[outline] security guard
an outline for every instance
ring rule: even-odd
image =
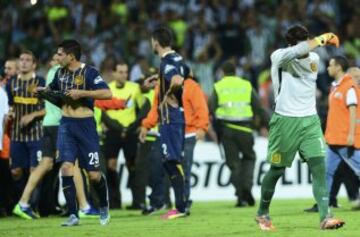
[[[250,82],[242,78],[235,76],[236,67],[232,62],[228,61],[223,64],[222,69],[224,76],[222,79],[214,84],[214,92],[210,99],[210,109],[216,120],[216,128],[219,140],[223,147],[227,166],[231,169],[231,182],[236,191],[237,200],[236,207],[251,206],[255,205],[255,201],[251,193],[253,182],[253,175],[256,156],[253,147],[254,143],[253,132],[254,122],[259,120],[261,128],[260,132],[264,135],[266,134],[269,117],[261,106],[260,102]]]
[[[133,198],[135,203],[138,203],[145,208],[146,191],[146,187],[150,181],[150,177],[152,161],[154,150],[154,144],[159,134],[157,125],[155,127],[149,130],[145,139],[145,143],[138,143],[135,167],[134,190],[134,196]],[[138,119],[141,120],[146,117],[151,108],[154,101],[155,92],[154,88],[150,88],[145,85],[145,79],[156,72],[156,68],[150,68],[148,73],[135,81],[139,84],[144,101],[143,105],[139,113]],[[156,149],[159,154],[155,155],[155,159],[161,156],[161,149]]]

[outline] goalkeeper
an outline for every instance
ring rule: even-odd
[[[271,165],[270,169],[266,174],[262,182],[260,205],[255,219],[261,230],[274,230],[269,214],[269,208],[274,192],[277,181],[284,173],[286,167],[290,167],[297,151],[302,159],[307,162],[311,172],[313,180],[313,194],[319,206],[320,224],[320,229],[336,229],[344,226],[344,221],[332,217],[329,208],[329,202],[325,174],[325,144],[316,109],[316,100],[315,96],[316,88],[316,83],[319,61],[319,56],[315,53],[310,51],[317,47],[328,45],[339,46],[339,41],[337,36],[332,33],[327,33],[310,40],[308,31],[304,26],[296,25],[288,29],[285,37],[289,47],[276,50],[271,56],[271,75],[274,89],[275,101],[275,112],[271,118],[270,125],[269,139],[267,160]]]

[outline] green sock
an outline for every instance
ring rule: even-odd
[[[312,182],[313,194],[315,198],[318,205],[320,217],[320,221],[324,220],[327,216],[331,214],[330,212],[329,205],[329,196],[327,188],[326,179],[326,175],[325,162],[324,157],[316,157],[309,159],[307,162],[309,166],[312,176]]]
[[[274,193],[276,184],[278,180],[283,174],[285,170],[285,167],[277,167],[271,166],[270,169],[265,175],[262,182],[261,189],[261,195],[260,204],[257,215],[265,215],[269,213],[269,208],[272,197]]]

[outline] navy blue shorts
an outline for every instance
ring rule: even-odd
[[[185,129],[184,114],[182,109],[177,109],[169,107],[169,123],[160,124],[160,130],[159,128],[160,135],[160,139],[163,156],[165,161],[173,160],[176,161],[181,162],[183,158],[184,145],[185,135]]]
[[[95,171],[99,170],[100,166],[99,153],[100,150],[99,145],[99,138],[98,134],[96,130],[96,126],[95,121],[93,117],[85,118],[75,118],[63,117],[60,122],[58,130],[57,147],[59,151],[59,156],[56,162],[69,162],[74,163],[78,158],[80,167],[85,169],[89,171]]]
[[[11,167],[12,169],[17,168],[25,168],[36,167],[41,159],[42,157],[42,153],[41,149],[42,147],[42,143],[41,141],[19,142],[15,141],[11,141],[10,147]]]

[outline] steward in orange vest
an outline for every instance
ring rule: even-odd
[[[357,148],[360,148],[360,136],[359,129],[355,129],[356,117],[360,119],[360,110],[355,102],[360,100],[359,99],[358,91],[354,82],[349,74],[345,74],[338,82],[336,82],[329,95],[329,106],[325,136],[326,141],[329,145],[354,146]],[[352,100],[347,97],[351,94],[355,94],[356,101],[350,101]],[[350,119],[350,115],[353,108],[355,116],[352,122]],[[357,134],[354,130],[358,130]]]
[[[329,106],[325,136],[326,141],[328,145],[327,155],[326,176],[328,190],[331,190],[335,173],[340,165],[341,161],[344,161],[354,172],[359,178],[360,174],[360,132],[359,124],[357,124],[357,118],[360,118],[360,94],[355,83],[350,74],[344,74],[348,67],[348,63],[345,57],[339,56],[335,56],[329,61],[328,72],[331,77],[335,78],[329,97]],[[357,207],[353,206],[353,208],[360,208],[359,203]],[[357,180],[353,180],[354,184]]]

